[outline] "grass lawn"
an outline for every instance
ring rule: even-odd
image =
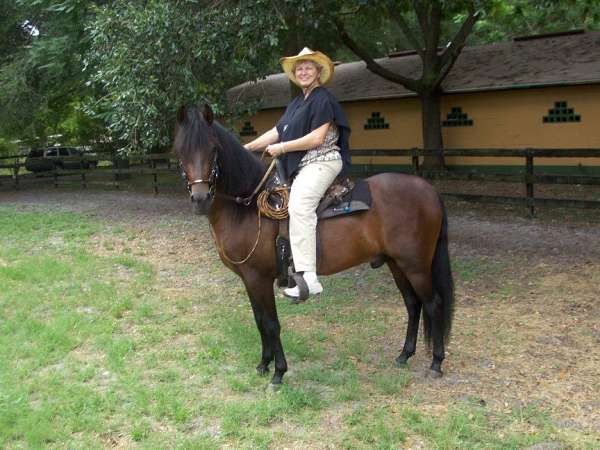
[[[419,344],[420,358],[410,364],[420,368],[402,371],[391,366],[404,337],[405,312],[402,303],[375,303],[373,299],[398,296],[384,272],[367,271],[358,280],[352,272],[325,279],[326,292],[320,301],[296,306],[280,300],[278,304],[283,327],[283,343],[291,369],[278,392],[264,390],[269,380],[253,372],[260,355],[260,342],[242,283],[216,260],[213,252],[203,257],[206,273],[175,258],[169,273],[163,273],[153,261],[152,241],[142,239],[133,230],[100,222],[87,215],[37,210],[22,212],[0,205],[0,448],[179,448],[183,449],[236,448],[491,448],[514,449],[554,441],[576,448],[593,448],[597,442],[587,434],[558,429],[542,406],[531,405],[497,408],[477,398],[467,397],[442,402],[435,399],[436,380],[421,380],[431,358]],[[467,281],[479,277],[482,264],[457,260],[456,276]]]

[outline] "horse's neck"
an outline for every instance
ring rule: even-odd
[[[231,231],[235,231],[246,226],[245,222],[252,218],[255,218],[257,214],[256,207],[252,205],[248,206],[238,204],[232,200],[222,198],[217,195],[208,213],[208,220],[214,231],[217,236],[224,235]]]
[[[250,185],[255,178],[258,185],[258,181],[264,173],[266,169],[264,163],[260,162],[245,148],[224,128],[218,124],[216,128],[217,136],[223,152],[220,158],[220,163],[223,164],[220,175],[222,178],[222,184],[221,189],[223,189],[223,185],[231,187],[237,185],[239,180],[248,180]],[[248,190],[248,192],[220,192],[226,195],[234,195],[247,196],[254,190],[256,186],[252,185],[250,186],[243,186],[243,190]]]

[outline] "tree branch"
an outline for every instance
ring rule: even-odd
[[[367,69],[387,80],[403,85],[408,89],[415,92],[419,91],[419,85],[418,81],[392,72],[386,69],[379,64],[368,54],[366,50],[361,47],[349,36],[340,20],[336,18],[335,20],[335,24],[343,43],[354,53],[366,63]]]
[[[469,15],[462,25],[460,29],[452,40],[449,46],[445,49],[440,57],[440,67],[439,74],[435,82],[435,86],[439,86],[447,75],[455,63],[463,48],[467,38],[470,34],[475,24],[480,17],[479,12],[470,11]]]
[[[420,42],[416,36],[416,33],[411,28],[402,15],[397,9],[392,6],[388,4],[385,8],[390,16],[397,24],[400,28],[402,32],[407,39],[421,57],[423,60],[424,56],[424,52],[423,50],[424,44]]]
[[[429,24],[429,28],[426,35],[430,39],[426,39],[427,45],[427,50],[431,52],[435,55],[437,54],[439,43],[441,28],[441,6],[439,1],[434,0],[431,5],[430,19]]]

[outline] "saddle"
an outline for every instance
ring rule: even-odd
[[[353,181],[346,177],[338,177],[328,189],[317,207],[317,213],[318,223],[323,220],[344,215],[359,213],[370,209],[372,200],[368,183],[362,179]],[[300,301],[309,296],[307,288],[304,296],[302,286],[306,287],[302,275],[295,272],[289,239],[289,218],[279,219],[279,233],[276,239],[278,277],[277,281],[278,287],[294,287],[297,283],[300,288]],[[281,168],[277,165],[273,176],[267,184],[266,190],[275,192],[279,188],[283,186],[289,186]],[[271,198],[275,207],[280,206],[281,197],[276,195]],[[317,223],[317,258],[319,257],[320,251],[319,227]]]

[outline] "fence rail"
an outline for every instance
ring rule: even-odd
[[[0,156],[0,168],[11,173],[0,177],[0,186],[10,184],[16,189],[22,188],[25,183],[42,183],[51,181],[56,188],[62,185],[76,183],[87,189],[89,184],[109,181],[116,189],[120,188],[122,180],[131,175],[151,175],[153,191],[158,194],[160,174],[174,173],[179,165],[172,155],[164,154],[132,155],[125,159],[116,156],[112,154],[85,154],[78,156],[63,156],[47,158],[40,157],[34,158],[29,158],[25,155]],[[27,172],[27,166],[37,165],[44,168],[36,172]]]
[[[483,148],[465,149],[426,150],[414,148],[412,149],[384,149],[352,150],[351,154],[353,158],[369,159],[367,163],[356,163],[353,168],[353,174],[364,176],[379,173],[378,167],[383,167],[378,160],[391,157],[410,157],[410,164],[400,171],[411,173],[431,180],[485,181],[517,183],[523,184],[525,195],[520,197],[441,192],[445,197],[478,202],[524,205],[533,217],[537,205],[584,208],[600,208],[600,201],[588,200],[545,198],[535,197],[535,184],[583,185],[600,185],[600,175],[579,174],[575,173],[563,174],[538,173],[535,169],[535,158],[600,158],[600,149],[581,148],[569,149],[543,149],[535,148],[513,149],[489,149]],[[118,189],[123,178],[132,175],[151,175],[154,192],[158,193],[160,175],[177,171],[177,161],[169,154],[132,155],[126,160],[120,159],[110,154],[100,154],[59,158],[65,163],[70,163],[81,167],[68,170],[56,165],[52,169],[41,174],[24,173],[26,155],[0,156],[0,169],[8,170],[10,175],[0,176],[0,185],[11,184],[18,190],[24,182],[47,182],[51,180],[56,188],[62,184],[62,180],[68,178],[71,183],[76,176],[84,189],[93,181],[101,178],[108,179]],[[422,165],[423,157],[443,155],[447,157],[523,158],[520,173],[485,173],[475,170],[433,170]],[[98,161],[98,168],[83,169],[92,161]]]
[[[560,207],[590,208],[600,208],[600,201],[592,200],[542,198],[535,197],[535,184],[555,184],[600,185],[600,176],[575,174],[557,174],[535,173],[535,158],[600,158],[600,149],[579,148],[569,149],[540,149],[536,148],[514,149],[486,149],[482,148],[470,149],[458,149],[428,150],[412,148],[414,149],[394,149],[390,150],[382,149],[358,150],[352,151],[352,157],[371,158],[368,164],[359,164],[354,172],[366,175],[377,172],[377,159],[383,157],[395,157],[402,156],[411,158],[410,173],[429,179],[439,180],[484,181],[523,183],[526,195],[521,197],[488,195],[461,193],[441,193],[446,197],[475,202],[525,205],[532,217],[535,213],[535,207],[540,205]],[[522,173],[509,174],[503,173],[485,173],[475,170],[464,170],[460,171],[446,170],[431,170],[422,166],[421,161],[424,157],[441,155],[448,157],[458,156],[465,157],[523,158]]]

